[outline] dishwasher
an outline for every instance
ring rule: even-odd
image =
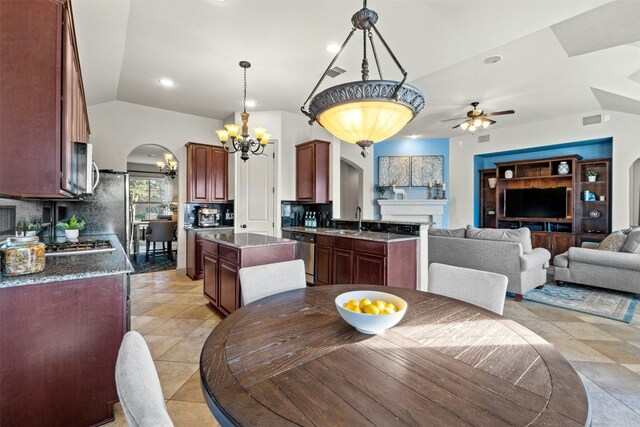
[[[303,260],[305,266],[306,280],[308,284],[315,284],[315,234],[287,231],[282,231],[282,237],[296,241],[295,258]]]

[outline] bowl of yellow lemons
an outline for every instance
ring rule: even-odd
[[[335,302],[338,312],[345,321],[356,328],[359,332],[367,334],[379,334],[396,325],[403,317],[407,309],[407,305],[406,301],[399,297],[389,293],[374,291],[352,291],[341,294],[335,298]]]

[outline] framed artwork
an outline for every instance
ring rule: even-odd
[[[431,156],[411,156],[411,187],[425,187],[429,181],[437,180],[442,182],[444,177],[444,156],[433,155]]]
[[[395,181],[395,185],[401,187],[407,187],[411,185],[410,173],[411,158],[408,156],[380,156],[378,159],[378,185],[391,186]]]

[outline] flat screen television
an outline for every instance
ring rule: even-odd
[[[567,187],[557,187],[555,188],[542,188],[508,189],[505,190],[505,217],[522,218],[566,218],[567,194]]]

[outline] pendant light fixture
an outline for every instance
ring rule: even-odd
[[[230,153],[241,151],[241,159],[246,162],[249,158],[249,153],[256,155],[262,154],[266,145],[269,143],[270,136],[263,127],[254,127],[255,140],[249,138],[248,127],[248,122],[250,114],[246,112],[247,70],[252,65],[247,61],[240,61],[239,65],[244,71],[243,111],[241,114],[242,125],[232,124],[225,125],[226,130],[216,130],[219,139],[225,149]],[[231,145],[227,145],[228,139],[231,139]]]
[[[405,83],[407,74],[376,27],[378,16],[376,12],[367,8],[367,0],[364,0],[362,9],[355,13],[351,19],[353,27],[339,50],[301,108],[302,113],[309,117],[309,125],[316,121],[333,135],[344,141],[356,144],[362,148],[362,156],[367,157],[368,147],[375,143],[389,138],[398,132],[424,108],[425,100],[420,90]],[[356,30],[363,30],[363,57],[361,69],[362,80],[347,83],[332,87],[313,96],[329,71],[334,65]],[[382,74],[374,41],[374,32],[403,75],[402,81],[384,80]],[[368,42],[377,67],[379,80],[369,80],[369,65],[367,57]],[[304,109],[309,102],[309,110]]]
[[[177,172],[178,164],[172,154],[167,153],[164,155],[165,163],[160,161],[156,163],[161,173],[165,175],[173,180],[177,176]]]

